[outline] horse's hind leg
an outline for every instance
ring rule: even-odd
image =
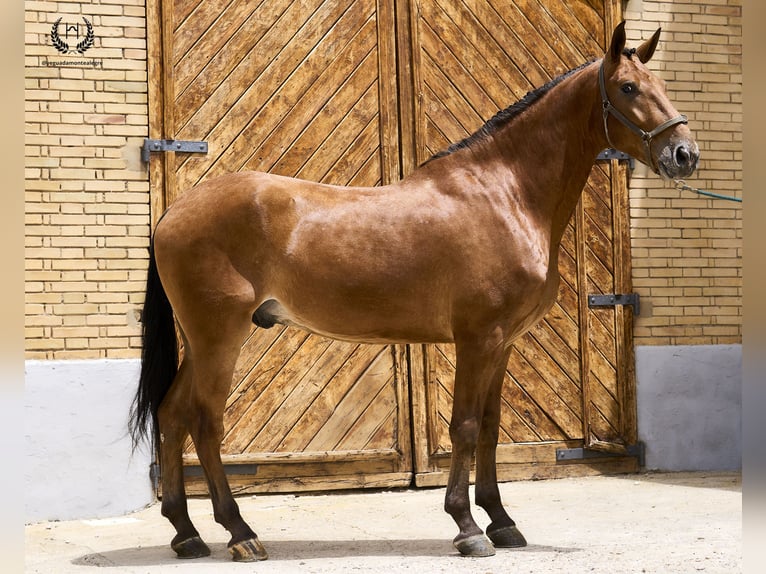
[[[191,401],[193,414],[190,418],[189,430],[206,476],[214,510],[214,518],[232,534],[228,545],[234,561],[248,561],[263,560],[268,557],[256,534],[244,520],[234,499],[223,467],[220,450],[224,434],[223,415],[240,347],[250,327],[251,310],[245,312],[235,307],[227,309],[220,308],[209,315],[216,318],[214,322],[195,329],[195,337],[187,331],[193,378]]]
[[[485,403],[484,411],[479,436],[476,455],[477,466],[476,473],[476,503],[488,513],[492,522],[486,529],[486,533],[495,547],[506,548],[526,546],[526,540],[516,527],[514,522],[503,507],[497,483],[496,462],[496,452],[499,433],[501,394],[507,360],[500,367],[493,378]]]
[[[188,398],[191,380],[187,363],[184,361],[181,365],[173,385],[163,401],[158,412],[160,431],[160,467],[162,471],[162,513],[175,527],[177,533],[170,545],[180,558],[196,558],[210,555],[210,550],[200,537],[198,532],[189,518],[183,478],[182,453],[183,444],[188,434],[185,418],[188,412]]]

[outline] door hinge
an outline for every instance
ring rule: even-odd
[[[588,304],[589,308],[612,307],[619,305],[633,306],[633,315],[637,317],[640,313],[640,297],[638,293],[629,293],[627,294],[594,294],[588,295]]]
[[[170,151],[184,153],[208,153],[208,142],[204,141],[191,141],[168,139],[155,139],[145,138],[142,148],[141,154],[141,158],[144,163],[150,162],[150,152],[163,152]]]
[[[621,161],[628,161],[630,169],[633,170],[635,166],[635,161],[633,157],[623,152],[616,150],[612,148],[607,148],[600,152],[595,160],[600,161],[616,160]]]
[[[644,443],[639,441],[634,445],[626,445],[624,454],[584,448],[556,449],[556,461],[559,462],[597,458],[623,457],[626,456],[638,458],[639,466],[643,467],[645,459],[645,447]]]

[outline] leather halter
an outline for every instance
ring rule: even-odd
[[[645,131],[629,119],[612,105],[607,95],[604,77],[604,61],[602,60],[599,70],[599,86],[601,95],[603,110],[603,120],[605,133],[610,147],[616,149],[609,136],[608,121],[607,122],[610,113],[625,126],[642,138],[649,165],[655,173],[658,173],[658,169],[652,157],[651,150],[651,143],[653,138],[667,129],[677,124],[687,124],[687,116],[681,114],[662,123],[649,132]]]

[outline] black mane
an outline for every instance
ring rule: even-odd
[[[451,154],[462,149],[468,148],[478,142],[482,141],[505,126],[516,117],[522,113],[558,84],[578,71],[591,64],[595,60],[591,60],[551,80],[542,86],[530,91],[519,101],[500,111],[475,132],[457,143],[452,144],[444,150],[438,152],[421,164],[424,165],[431,161]]]

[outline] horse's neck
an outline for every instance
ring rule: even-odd
[[[532,106],[494,135],[496,153],[502,156],[502,161],[492,162],[498,169],[509,169],[518,185],[512,192],[521,195],[522,203],[534,211],[541,225],[549,226],[553,243],[558,244],[576,206],[597,155],[606,144],[600,121],[597,79],[598,65],[591,65],[561,82]]]

